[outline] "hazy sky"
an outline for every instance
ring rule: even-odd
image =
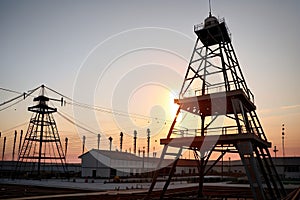
[[[140,0],[122,1],[79,1],[75,0],[31,1],[0,0],[0,87],[23,92],[44,84],[60,92],[81,102],[155,117],[162,116],[170,121],[174,113],[170,103],[178,94],[196,38],[192,26],[201,22],[208,16],[208,1],[153,0],[149,1]],[[269,140],[281,150],[281,124],[286,123],[286,155],[300,155],[298,147],[299,136],[300,106],[299,80],[300,69],[299,65],[300,5],[299,0],[279,1],[256,1],[212,0],[212,12],[215,16],[224,17],[232,35],[232,42],[249,87],[254,94],[259,116]],[[97,123],[101,123],[100,131],[107,130],[108,135],[115,134],[115,146],[118,146],[118,128],[123,129],[144,131],[148,122],[136,121],[118,116],[110,116],[100,113],[96,116],[94,112],[74,109],[75,118],[98,131]],[[18,106],[0,112],[0,130],[4,131],[29,120],[31,114],[26,112],[27,106],[32,105],[31,99]],[[74,129],[60,121],[62,135],[73,134]],[[0,103],[13,97],[14,94],[0,91]],[[2,133],[11,138],[12,131]],[[72,114],[71,108],[64,108],[67,113]],[[112,117],[117,125],[109,124]],[[151,124],[160,122],[152,119]],[[163,129],[161,125],[156,129]]]

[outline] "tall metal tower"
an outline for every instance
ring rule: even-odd
[[[41,93],[38,97],[34,98],[34,102],[38,103],[34,106],[28,107],[28,111],[30,111],[34,113],[30,121],[19,155],[16,171],[19,173],[30,173],[33,175],[37,175],[37,177],[41,177],[41,172],[46,169],[47,165],[52,164],[60,164],[64,171],[67,172],[65,158],[65,156],[56,124],[56,123],[52,114],[58,110],[55,108],[49,107],[47,104],[50,99],[44,95],[45,86],[41,85]],[[56,100],[55,98],[50,100]]]
[[[204,176],[208,173],[211,168],[206,166],[213,152],[219,156],[213,166],[227,153],[238,153],[243,163],[250,184],[254,199],[279,199],[286,195],[282,184],[277,173],[268,149],[272,145],[268,141],[262,127],[256,112],[256,107],[254,103],[254,97],[247,85],[243,75],[235,52],[231,40],[231,35],[225,23],[225,19],[218,19],[209,12],[209,16],[205,19],[203,24],[193,26],[197,38],[195,45],[187,70],[180,93],[179,99],[175,99],[175,103],[179,105],[175,118],[166,137],[159,142],[164,146],[158,166],[151,185],[148,192],[149,197],[156,183],[159,169],[166,166],[162,166],[163,160],[167,158],[173,158],[174,162],[165,168],[168,170],[169,175],[161,193],[161,199],[162,199],[175,172],[176,165],[179,158],[184,150],[192,151],[198,163],[199,186],[198,193],[199,197],[203,196],[203,184]],[[179,114],[183,116],[178,118]]]

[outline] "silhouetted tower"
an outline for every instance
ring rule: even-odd
[[[109,146],[110,152],[112,149],[112,142],[113,138],[111,137],[109,137],[109,143],[110,141]]]
[[[39,177],[41,175],[41,171],[42,165],[52,163],[52,164],[60,162],[62,167],[65,172],[67,172],[65,161],[65,156],[56,124],[52,114],[58,110],[47,105],[50,98],[46,97],[44,93],[44,87],[42,84],[41,89],[41,93],[39,97],[34,98],[34,102],[38,103],[34,106],[28,107],[29,111],[34,113],[31,119],[25,136],[23,142],[19,156],[17,167],[17,172],[23,172],[35,174]],[[25,166],[31,163],[31,166]]]
[[[177,162],[181,155],[183,150],[192,151],[196,160],[198,161],[199,184],[198,197],[203,196],[203,185],[204,177],[211,168],[205,168],[212,153],[220,154],[217,160],[213,165],[223,158],[225,153],[239,153],[245,169],[250,184],[254,199],[279,199],[285,195],[285,191],[275,168],[268,149],[272,145],[267,139],[256,113],[256,107],[254,104],[254,97],[247,85],[243,75],[235,52],[231,40],[231,35],[225,23],[225,19],[218,19],[210,14],[204,21],[204,24],[194,26],[194,31],[197,36],[196,42],[179,95],[179,99],[175,99],[175,103],[179,105],[175,118],[170,128],[167,138],[159,140],[164,147],[162,151],[161,158],[148,193],[149,197],[157,181],[159,168],[163,167],[161,162],[167,158],[174,160],[171,168],[169,168],[169,176],[161,193],[162,199],[175,171]],[[178,115],[182,115],[182,120],[177,121]],[[267,193],[263,185],[263,181],[267,187]]]
[[[150,149],[150,130],[148,127],[147,132],[147,157],[149,157]]]
[[[134,130],[134,154],[136,154],[136,148],[137,142],[136,144],[137,136],[137,132],[138,131]]]
[[[122,152],[123,138],[123,132],[120,132],[120,151]]]

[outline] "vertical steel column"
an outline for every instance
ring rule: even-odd
[[[38,162],[38,176],[40,176],[40,169],[41,165],[42,153],[43,139],[44,119],[44,112],[42,112],[42,114],[40,115],[42,115],[41,119],[40,123],[41,121],[40,138],[39,143],[39,147]]]

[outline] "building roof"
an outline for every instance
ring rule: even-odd
[[[126,160],[137,161],[141,161],[143,158],[130,153],[125,152],[115,151],[101,150],[93,149],[79,156],[79,158],[81,158],[85,155],[89,153],[98,153],[103,155],[109,158],[117,160]]]

